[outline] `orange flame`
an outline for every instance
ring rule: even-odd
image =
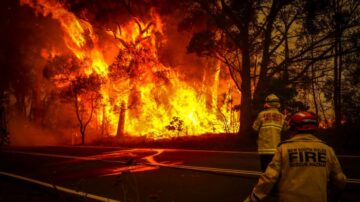
[[[210,87],[203,83],[193,86],[180,79],[180,75],[172,68],[164,66],[158,59],[157,47],[163,42],[158,36],[164,34],[161,18],[155,11],[151,10],[152,21],[145,22],[137,18],[130,19],[127,24],[123,24],[114,31],[107,31],[108,34],[116,39],[118,50],[123,60],[115,61],[122,64],[114,67],[118,68],[122,67],[133,68],[127,72],[132,75],[116,81],[109,78],[109,66],[114,64],[107,64],[104,59],[104,53],[99,47],[98,38],[90,23],[79,19],[56,0],[21,0],[21,4],[31,6],[36,12],[46,16],[48,15],[59,22],[64,33],[64,40],[67,46],[79,60],[88,60],[89,66],[83,70],[83,74],[88,75],[95,73],[101,76],[105,81],[101,88],[102,102],[100,109],[96,109],[97,121],[101,125],[106,125],[107,132],[111,135],[116,135],[119,123],[119,109],[125,110],[125,126],[124,130],[127,134],[135,136],[147,136],[155,139],[170,137],[176,135],[200,135],[206,133],[217,133],[228,132],[229,128],[238,129],[238,121],[231,108],[227,105],[219,106],[218,95],[220,68],[220,61],[216,65],[216,70],[213,83]],[[225,99],[230,100],[232,95],[228,95]]]

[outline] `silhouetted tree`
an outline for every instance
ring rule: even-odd
[[[188,49],[189,53],[196,53],[201,56],[214,56],[220,59],[229,69],[232,77],[241,93],[241,108],[240,133],[244,134],[248,130],[254,113],[261,108],[264,97],[271,92],[277,93],[284,97],[283,92],[278,90],[279,87],[284,86],[290,89],[296,87],[297,83],[305,78],[315,63],[331,59],[338,55],[350,54],[356,51],[353,46],[334,53],[335,46],[332,41],[338,31],[327,24],[335,21],[326,10],[325,7],[313,8],[313,5],[327,5],[326,1],[309,1],[291,0],[253,1],[195,0],[197,1],[189,1],[188,13],[184,18],[184,22],[180,24],[182,29],[194,29],[200,19],[203,29],[196,32],[189,44]],[[351,30],[360,25],[357,23],[342,27],[342,32]],[[360,9],[355,4],[351,5],[352,1],[348,0],[343,3],[356,10]],[[273,85],[279,79],[283,85]],[[323,9],[322,15],[318,14],[318,9]],[[311,35],[313,40],[306,40]],[[251,61],[260,61],[255,63]],[[326,13],[328,17],[324,17]]]
[[[46,61],[41,53],[51,49],[55,46],[61,48],[59,44],[63,41],[60,30],[60,25],[56,23],[51,17],[45,17],[35,14],[31,8],[20,5],[19,1],[5,0],[0,2],[0,23],[3,27],[0,31],[0,94],[7,92],[10,96],[15,98],[15,102],[10,111],[16,112],[24,118],[28,120],[40,124],[44,116],[44,112],[42,104],[43,98],[48,92],[44,90],[42,78],[42,69]]]
[[[61,98],[73,104],[78,122],[79,122],[79,128],[82,139],[82,144],[85,144],[85,135],[86,129],[88,125],[92,119],[95,109],[97,109],[100,103],[101,98],[100,89],[102,82],[101,78],[96,74],[84,75],[81,70],[86,67],[85,61],[80,61],[73,56],[58,56],[49,61],[44,70],[44,76],[50,80],[54,83],[59,94]]]
[[[333,85],[331,96],[334,108],[335,120],[335,125],[338,129],[341,125],[342,113],[342,94],[343,72],[350,66],[344,66],[344,57],[348,58],[354,57],[359,50],[359,46],[358,42],[354,42],[354,38],[359,35],[360,29],[360,2],[355,0],[340,0],[324,1],[306,0],[306,13],[305,28],[313,37],[326,30],[331,33],[333,33],[327,41],[332,46],[332,54],[328,59],[333,67],[332,69],[333,75],[331,75],[332,79],[332,87]]]
[[[86,129],[88,125],[92,119],[94,111],[99,105],[100,101],[102,97],[99,92],[101,84],[101,81],[98,75],[94,74],[88,76],[79,76],[74,79],[68,89],[62,92],[62,96],[67,99],[71,102],[73,102],[76,114],[77,119],[79,123],[80,131],[82,138],[82,144],[85,144],[85,135]]]

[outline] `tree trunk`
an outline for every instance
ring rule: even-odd
[[[284,58],[285,56],[284,60],[286,61],[284,65],[284,69],[283,78],[282,78],[285,83],[287,83],[289,80],[289,65],[287,61],[289,60],[290,56],[289,44],[288,37],[288,32],[287,30],[289,29],[285,23],[285,38],[284,45],[285,43],[284,54]]]
[[[329,122],[326,116],[325,110],[326,111],[322,103],[323,102],[319,102],[319,107],[320,107],[324,120],[326,129],[328,126],[329,128]],[[319,92],[318,97],[320,97],[321,96]]]
[[[86,144],[85,143],[85,134],[81,134],[82,138],[82,145]]]
[[[102,107],[102,115],[103,119],[102,117],[101,130],[101,137],[103,138],[105,134],[106,126],[106,109],[104,104]]]
[[[125,108],[125,103],[124,100],[121,104],[120,112],[119,117],[117,132],[117,136],[120,140],[124,135],[125,129],[125,114],[126,106]]]
[[[334,102],[335,124],[335,128],[340,128],[341,126],[341,72],[342,66],[341,68],[342,63],[341,50],[342,50],[341,43],[341,25],[338,19],[336,17],[335,20],[335,35],[334,39],[335,47],[334,52],[335,50],[334,63],[334,93],[333,91],[334,97]],[[335,11],[335,17],[339,10],[339,6],[338,1],[334,1]]]
[[[240,135],[249,135],[250,133],[252,117],[252,108],[251,104],[252,99],[251,94],[251,90],[250,57],[250,47],[248,39],[248,29],[245,31],[244,29],[242,48],[242,72],[241,93],[241,104],[240,111],[241,109],[240,120],[240,129],[239,131]],[[247,25],[246,28],[248,28]]]
[[[240,121],[240,135],[244,135],[249,133],[251,128],[252,112],[251,99],[250,70],[250,58],[244,56],[243,59],[243,71],[244,75],[248,75],[243,77],[241,87],[242,87],[241,100],[241,108]]]
[[[268,67],[268,63],[269,65],[271,55],[270,52],[270,48],[272,40],[272,35],[273,25],[280,8],[280,1],[274,0],[272,3],[269,14],[267,17],[267,23],[264,31],[264,35],[262,51],[262,59],[260,67],[260,71],[258,83],[255,89],[254,96],[253,104],[256,111],[260,110],[262,107],[262,101],[266,93],[266,87],[268,83],[267,73]]]
[[[81,140],[81,144],[84,145],[85,143],[85,128],[81,126],[80,126]]]
[[[342,63],[343,65],[342,56],[343,52],[342,47],[342,36],[341,31],[340,29],[339,42],[338,40],[339,49],[338,49],[340,56],[339,54],[338,71],[338,78],[337,99],[338,97],[337,113],[338,117],[337,122],[337,128],[340,128],[342,124],[342,122],[341,124],[343,118],[342,115],[342,92],[341,88],[342,82],[341,76],[342,78]]]
[[[311,77],[312,75],[311,82],[312,94],[315,110],[315,112],[318,118],[319,114],[317,99],[315,85],[316,79],[315,68],[315,64],[312,64],[311,69]],[[314,52],[312,49],[311,54],[312,60],[314,57]],[[313,44],[313,37],[311,37],[311,40]]]
[[[32,98],[31,111],[31,115],[32,121],[38,125],[40,125],[42,121],[42,114],[41,105],[40,90],[41,86],[40,82],[37,82],[35,89],[33,91]]]
[[[315,112],[318,117],[319,115],[319,113],[317,99],[315,85],[315,80],[314,76],[315,78],[314,68],[315,68],[313,64],[312,66],[312,74],[311,85],[312,91],[313,103],[315,108]]]
[[[27,119],[26,107],[25,100],[25,95],[21,94],[23,93],[19,93],[15,95],[16,99],[16,104],[17,110],[19,114],[19,115],[24,116],[25,119]]]

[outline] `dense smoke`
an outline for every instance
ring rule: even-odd
[[[41,120],[36,118],[41,112],[39,107],[42,97],[40,89],[46,90],[46,84],[42,77],[42,70],[47,61],[42,56],[45,49],[51,50],[54,46],[60,49],[65,49],[60,27],[55,21],[48,17],[43,17],[35,14],[31,8],[27,7],[21,7],[17,1],[9,0],[1,1],[1,15],[0,19],[2,27],[0,34],[1,45],[0,50],[0,99],[2,104],[7,106],[7,119],[11,136],[11,143],[15,144],[56,144],[56,133],[45,132],[40,122],[48,122],[45,119]],[[32,124],[37,121],[39,124]]]

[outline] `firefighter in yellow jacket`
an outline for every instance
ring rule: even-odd
[[[264,198],[272,189],[277,183],[280,201],[327,202],[327,192],[328,182],[332,190],[331,200],[338,200],[340,195],[346,183],[346,177],[342,171],[340,164],[332,148],[321,141],[312,135],[317,127],[317,118],[312,114],[308,112],[300,112],[291,117],[290,126],[296,132],[294,136],[280,144],[271,162],[268,166],[265,172],[261,175],[257,184],[250,195],[245,201],[258,201]]]
[[[276,150],[277,145],[281,142],[281,133],[283,130],[287,130],[287,125],[285,121],[285,116],[279,111],[280,105],[280,100],[275,94],[271,94],[266,97],[265,101],[264,110],[259,113],[256,119],[253,124],[253,128],[258,134],[257,143],[258,147],[258,151],[260,158],[261,170],[264,172],[269,162],[271,162],[273,156]]]

